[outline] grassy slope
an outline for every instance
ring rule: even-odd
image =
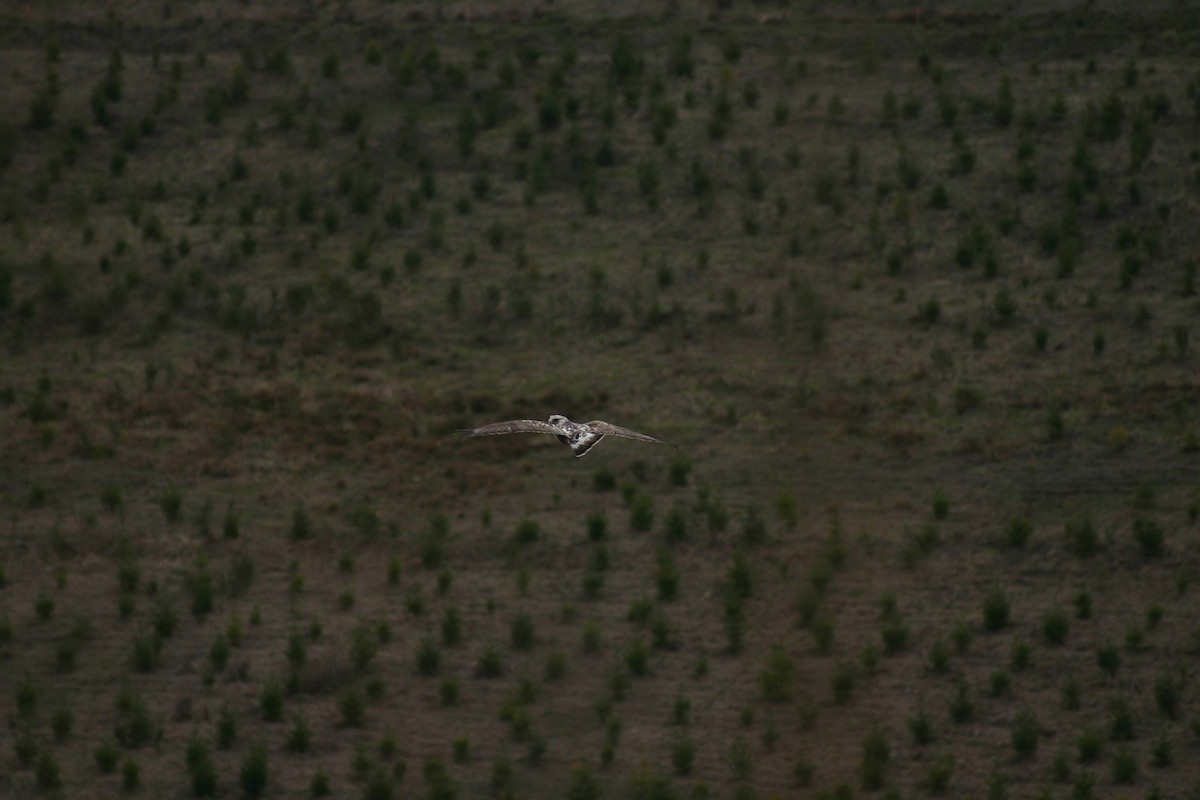
[[[428,760],[441,759],[462,796],[477,795],[511,759],[517,796],[557,796],[586,769],[613,795],[672,776],[672,747],[691,740],[696,764],[675,790],[789,795],[809,764],[812,790],[865,792],[864,739],[878,729],[890,746],[882,784],[920,795],[949,763],[951,795],[1006,781],[1013,793],[1118,792],[1130,756],[1136,789],[1181,796],[1200,780],[1187,703],[1195,628],[1194,352],[1197,189],[1195,23],[1170,4],[1153,15],[1016,13],[907,23],[850,3],[814,13],[690,7],[662,19],[631,6],[600,27],[587,6],[462,21],[395,5],[311,11],[218,3],[190,12],[145,5],[122,16],[17,17],[5,36],[3,251],[3,500],[0,697],[13,721],[0,735],[0,788],[25,794],[58,767],[63,783],[120,792],[120,776],[98,779],[92,751],[114,736],[120,687],[134,687],[163,728],[161,745],[126,748],[150,791],[189,794],[185,750],[194,736],[214,744],[221,708],[239,720],[236,743],[214,753],[221,792],[232,795],[253,742],[268,748],[271,793],[303,793],[319,768],[341,792],[436,792]],[[683,487],[669,481],[670,452],[610,441],[577,463],[552,442],[520,438],[461,443],[450,432],[465,423],[555,412],[612,419],[680,442],[692,469]],[[438,678],[418,676],[417,653],[451,607],[462,617],[463,644],[441,647],[440,676],[460,682],[459,704],[441,707]],[[758,678],[776,644],[795,667],[785,702],[765,702]],[[642,598],[654,599],[662,553],[678,568],[681,588],[642,624],[627,619]],[[146,672],[134,670],[135,640],[150,643],[165,607],[179,619]],[[1034,710],[1042,735],[1035,757],[1017,758],[1011,732],[1022,709]],[[366,623],[390,628],[370,665],[352,665],[353,630]],[[290,686],[282,724],[262,721],[258,697],[271,679]],[[982,631],[984,596],[1002,586],[1013,621],[998,633]],[[1073,556],[1063,525],[1090,517],[1100,552]],[[1144,558],[1132,532],[1137,518],[1161,524],[1166,552]],[[117,47],[122,66],[106,126],[93,109]],[[338,701],[376,683],[362,727],[346,725]],[[1045,644],[1039,622],[1056,607],[1071,620],[1065,645]],[[1137,722],[1134,740],[1107,742],[1115,705],[1124,702]],[[196,574],[214,576],[215,611],[193,618]],[[284,748],[296,711],[314,731],[307,756]],[[290,636],[322,627],[294,674],[285,656]],[[652,531],[632,531],[628,502],[642,494],[654,505]],[[476,661],[489,643],[503,653],[504,677],[477,678]],[[1098,762],[1078,764],[1077,738],[1092,729],[1106,739]],[[537,630],[529,651],[510,646],[510,623],[526,612]],[[234,625],[245,641],[216,669],[209,648]],[[934,743],[914,744],[908,722],[923,707],[933,721]],[[955,723],[948,708],[962,685],[975,701],[973,720]],[[1184,698],[1173,718],[1156,705],[1156,680]],[[140,571],[119,617],[118,564]],[[585,535],[593,511],[609,523],[603,554]],[[737,563],[753,574],[749,597],[729,599]],[[1115,677],[1097,667],[1097,649],[1112,645],[1121,657]],[[69,704],[72,734],[57,743],[51,718]],[[566,655],[566,677],[542,682],[550,653]],[[438,514],[450,522],[440,564],[431,549]],[[639,640],[649,648],[649,674],[629,678]],[[1023,547],[1005,544],[1012,519],[1033,527]],[[31,125],[36,97],[52,97],[49,125]],[[1143,164],[1130,161],[1137,129],[1153,140]],[[161,500],[182,493],[182,520],[166,522]],[[593,599],[583,586],[606,554],[603,588]],[[1080,709],[1062,709],[1062,685],[1078,681]],[[536,700],[509,705],[523,678],[538,686]],[[688,537],[672,545],[665,530],[673,508]],[[539,523],[537,542],[515,542],[521,519]],[[670,724],[676,697],[691,701],[687,725]],[[690,36],[690,77],[670,52]],[[300,508],[313,529],[302,542],[290,538]],[[453,764],[451,740],[468,737],[471,757]],[[1091,619],[1072,618],[1081,591],[1093,598]],[[765,542],[745,540],[755,513],[766,523]],[[478,133],[467,151],[458,139],[469,112]],[[1122,111],[1111,136],[1104,134],[1104,103]],[[603,638],[597,654],[581,649],[587,625]],[[936,490],[950,500],[946,520],[930,514]],[[616,492],[592,489],[600,471],[615,474]],[[221,536],[227,512],[240,523],[237,540]],[[849,699],[835,697],[836,675],[855,684]],[[956,630],[974,633],[964,653],[950,643]],[[398,586],[384,580],[390,558],[402,565]],[[888,655],[880,631],[908,638]],[[378,750],[390,731],[398,754]]]

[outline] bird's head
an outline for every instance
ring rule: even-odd
[[[551,425],[560,425],[569,421],[565,416],[560,414],[551,414],[548,420]]]

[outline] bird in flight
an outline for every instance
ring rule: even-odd
[[[472,428],[463,429],[458,432],[468,437],[526,432],[550,434],[556,436],[561,442],[570,446],[577,458],[585,454],[606,436],[616,436],[645,442],[665,444],[676,449],[678,445],[599,420],[576,424],[561,414],[550,415],[548,422],[533,420],[514,420],[494,423]]]

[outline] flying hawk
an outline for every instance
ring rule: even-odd
[[[469,437],[525,432],[553,434],[564,444],[569,445],[577,458],[583,456],[603,438],[608,435],[632,439],[644,442],[666,444],[676,449],[674,444],[599,420],[595,420],[585,423],[576,423],[561,415],[550,415],[548,422],[533,420],[514,420],[494,423],[474,428],[463,429],[458,432]]]

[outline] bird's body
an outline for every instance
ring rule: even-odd
[[[564,416],[556,414],[550,416],[547,422],[535,420],[510,420],[462,430],[459,432],[469,437],[525,432],[552,434],[572,449],[576,457],[582,457],[605,436],[614,436],[652,443],[666,444],[672,447],[677,445],[599,420],[582,423],[573,422]]]

